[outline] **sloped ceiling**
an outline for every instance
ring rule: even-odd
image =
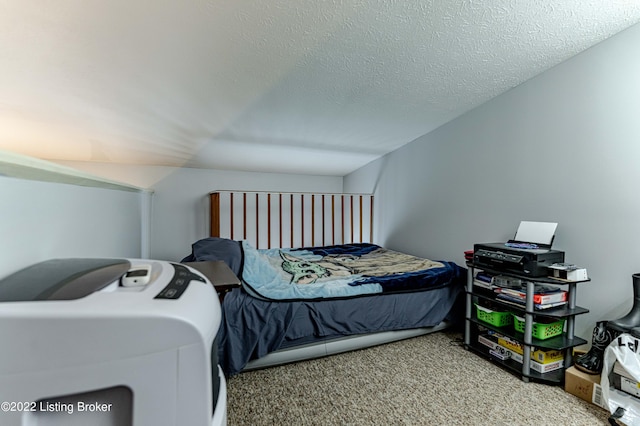
[[[0,148],[49,160],[70,160],[318,174],[341,176],[425,134],[444,123],[624,29],[640,21],[640,1],[606,0],[444,0],[342,0],[232,0],[66,0],[62,1],[0,0]]]

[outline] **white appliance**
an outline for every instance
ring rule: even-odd
[[[57,259],[36,264],[0,280],[0,426],[79,425],[155,426],[172,425],[204,426],[226,424],[226,381],[217,363],[216,335],[221,321],[221,309],[215,289],[202,274],[184,265],[161,261],[130,259]]]

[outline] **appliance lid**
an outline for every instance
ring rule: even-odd
[[[61,300],[72,300],[79,299],[103,288],[118,279],[130,269],[131,263],[125,259],[68,258],[70,259],[54,259],[38,263],[14,273],[0,281],[0,302],[23,301]]]

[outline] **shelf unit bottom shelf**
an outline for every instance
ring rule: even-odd
[[[484,358],[503,369],[515,375],[519,376],[526,381],[533,381],[547,384],[558,385],[564,384],[564,375],[566,366],[562,368],[546,373],[540,373],[534,370],[530,370],[529,374],[525,375],[522,371],[522,364],[512,360],[500,360],[489,353],[489,348],[483,346],[478,343],[465,345],[465,348]]]

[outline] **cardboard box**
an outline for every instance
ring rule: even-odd
[[[562,263],[554,264],[548,267],[549,271],[551,277],[569,281],[581,281],[588,280],[587,270],[572,264]]]
[[[603,408],[604,404],[600,382],[601,376],[588,374],[578,370],[574,365],[565,371],[565,391],[574,395],[586,401]]]
[[[478,342],[486,347],[490,348],[490,354],[495,357],[501,360],[510,359],[521,364],[523,363],[523,357],[524,356],[510,350],[510,349],[500,345],[486,336],[479,335],[478,338]],[[542,373],[547,373],[562,368],[564,364],[564,360],[562,359],[554,362],[543,364],[537,362],[532,359],[530,363],[530,369]]]
[[[562,359],[557,361],[544,364],[539,363],[533,360],[530,361],[530,369],[536,371],[540,373],[545,373],[553,371],[562,368],[564,364],[564,360]],[[510,358],[515,361],[521,364],[523,363],[523,355],[512,352]]]
[[[555,350],[544,350],[532,348],[531,353],[531,359],[541,364],[551,363],[564,360],[564,355],[563,351]],[[524,347],[522,343],[506,338],[507,337],[502,338],[498,338],[498,344],[518,354],[523,355],[524,353]]]
[[[611,382],[615,388],[637,398],[640,398],[640,382],[637,382],[629,372],[617,361],[614,363],[613,374],[608,377],[612,378]]]

